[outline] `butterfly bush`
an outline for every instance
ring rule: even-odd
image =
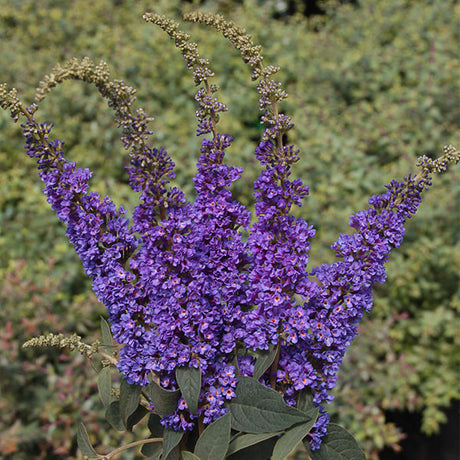
[[[5,84],[0,87],[2,107],[10,109],[13,117],[26,116],[23,126],[27,154],[36,160],[47,199],[60,221],[66,224],[67,234],[93,283],[94,292],[106,307],[114,339],[121,345],[118,368],[128,383],[144,386],[154,381],[166,390],[177,390],[176,370],[184,366],[199,369],[202,377],[197,410],[190,409],[182,396],[174,412],[161,418],[163,426],[176,430],[191,431],[199,420],[208,425],[228,411],[227,402],[234,398],[239,376],[254,376],[255,352],[274,350],[273,362],[258,380],[281,393],[287,404],[295,407],[299,393],[307,388],[321,413],[309,435],[311,449],[318,449],[330,421],[324,405],[330,402],[343,356],[356,335],[362,315],[372,308],[372,286],[386,280],[384,265],[392,249],[401,246],[406,222],[418,209],[423,191],[431,185],[430,173],[444,170],[449,161],[458,161],[458,153],[450,146],[438,162],[423,156],[419,161],[420,173],[387,184],[385,193],[371,197],[367,208],[350,216],[351,234],[341,234],[332,246],[338,261],[309,268],[310,243],[316,230],[307,222],[290,214],[294,206],[300,206],[310,190],[300,179],[291,177],[291,166],[299,160],[300,152],[293,144],[285,144],[285,135],[293,126],[290,116],[279,112],[278,103],[288,96],[279,83],[272,78],[279,68],[264,65],[260,50],[241,29],[219,17],[192,13],[186,20],[203,22],[221,31],[235,46],[252,69],[252,79],[258,81],[259,104],[265,129],[254,154],[262,169],[254,184],[255,216],[232,196],[231,185],[241,177],[243,169],[225,164],[226,150],[231,146],[232,136],[217,131],[218,118],[228,108],[215,97],[218,86],[209,82],[214,75],[207,60],[199,57],[197,45],[170,20],[147,12],[144,20],[157,24],[168,33],[182,53],[197,85],[197,135],[203,136],[194,184],[197,198],[189,202],[182,191],[169,185],[174,176],[174,163],[164,148],[151,147],[150,120],[141,108],[134,111],[135,90],[121,81],[111,81],[106,63],[95,65],[88,59],[72,60],[45,78],[36,94],[38,104],[54,86],[69,78],[92,83],[108,101],[123,132],[121,139],[130,156],[129,183],[141,200],[128,221],[124,207],[116,207],[112,200],[89,190],[91,172],[66,159],[64,142],[51,137],[52,124],[36,121],[37,103],[24,109],[14,90],[8,92]]]

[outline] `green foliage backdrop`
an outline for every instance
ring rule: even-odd
[[[334,258],[329,246],[340,232],[347,231],[348,214],[365,206],[369,195],[382,192],[382,185],[413,170],[417,155],[438,156],[444,144],[458,143],[458,55],[460,6],[454,1],[376,0],[320,2],[327,16],[286,15],[276,1],[202,1],[200,8],[224,13],[247,29],[263,47],[267,62],[282,66],[280,76],[290,95],[283,108],[294,117],[296,128],[288,134],[304,154],[295,171],[310,187],[311,195],[298,213],[319,229],[311,265]],[[101,413],[92,372],[80,357],[50,350],[43,353],[20,350],[22,342],[43,332],[75,332],[89,339],[97,337],[98,316],[103,313],[63,231],[44,199],[34,166],[24,155],[20,129],[12,124],[6,113],[0,113],[0,450],[6,459],[76,459],[74,423],[81,412],[90,431],[97,434],[94,444],[117,445],[122,440],[110,437]],[[407,409],[422,412],[424,433],[436,433],[445,419],[443,410],[459,397],[460,342],[459,249],[459,173],[454,171],[437,180],[415,220],[409,226],[405,243],[388,265],[389,282],[377,290],[374,310],[362,324],[361,334],[350,349],[331,410],[338,421],[354,433],[372,459],[384,446],[397,446],[402,434],[399,428],[385,421],[385,409]],[[75,56],[108,61],[114,76],[138,88],[139,104],[154,117],[155,142],[166,147],[177,163],[177,183],[193,198],[192,180],[200,144],[194,135],[193,84],[179,53],[162,31],[142,22],[143,11],[153,11],[177,17],[197,5],[176,0],[144,1],[12,1],[0,0],[0,80],[18,88],[24,100],[31,102],[37,82],[56,64]],[[92,187],[132,209],[137,199],[127,186],[126,159],[109,111],[94,89],[68,81],[44,102],[41,117],[56,123],[55,135],[65,140],[69,157],[96,172]],[[234,193],[242,202],[252,206],[252,181],[258,174],[251,156],[260,131],[257,97],[247,69],[222,38],[200,26],[189,25],[203,55],[210,58],[223,99],[231,108],[222,118],[222,128],[236,137],[228,159],[246,170]]]

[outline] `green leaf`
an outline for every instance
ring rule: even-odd
[[[183,451],[181,452],[182,458],[184,460],[201,460],[197,455],[188,451]]]
[[[164,460],[180,460],[180,450],[179,446],[177,446],[173,448],[168,455]],[[160,458],[163,460],[163,457]]]
[[[118,431],[125,431],[125,425],[123,422],[120,411],[120,400],[115,400],[110,403],[106,410],[105,414],[105,418],[114,429]]]
[[[111,382],[111,378],[112,370],[110,366],[107,366],[102,368],[97,377],[97,384],[100,398],[105,408],[109,406],[112,398],[111,391],[112,387]]]
[[[193,367],[177,367],[175,375],[176,375],[176,379],[182,394],[187,404],[188,408],[192,413],[196,413],[198,409],[198,401],[201,389],[201,370]]]
[[[95,458],[99,457],[99,456],[92,446],[88,435],[85,427],[83,423],[79,423],[77,430],[77,444],[83,455],[91,458]]]
[[[238,378],[240,374],[240,372],[238,362],[238,351],[237,352],[234,356],[230,362],[231,365],[235,367],[235,374]]]
[[[278,440],[274,448],[271,460],[283,460],[291,454],[295,450],[297,446],[302,440],[308,434],[312,428],[316,420],[316,418],[310,422],[293,427],[286,431]]]
[[[351,434],[339,425],[330,423],[328,427],[328,434],[323,439],[320,449],[316,451],[311,451],[311,456],[312,460],[365,460],[365,456],[358,444]]]
[[[232,427],[234,430],[241,431],[248,433],[266,433],[284,430],[295,424],[308,422],[312,420],[313,416],[306,414],[295,408],[287,405],[279,393],[271,389],[264,386],[252,378],[246,377],[240,377],[235,391],[236,396],[229,405],[232,418]]]
[[[230,443],[227,453],[228,456],[236,452],[246,448],[250,446],[254,445],[278,435],[281,431],[268,433],[250,434],[242,434],[233,439]]]
[[[151,413],[149,417],[148,423],[148,427],[151,433],[152,437],[163,437],[164,428],[161,424],[161,417],[156,414]]]
[[[178,445],[182,438],[185,432],[179,431],[175,431],[171,429],[164,429],[163,440],[164,438],[163,445],[164,459],[167,459],[169,455],[173,450]]]
[[[149,457],[149,460],[157,460],[163,452],[163,442],[161,441],[157,441],[159,442],[154,442],[146,444],[143,445],[141,449],[141,453],[147,457]]]
[[[165,460],[181,460],[181,454],[180,447],[178,446],[176,446],[169,454]],[[163,460],[163,456],[161,459]]]
[[[128,431],[132,431],[133,427],[137,424],[143,419],[145,415],[149,413],[149,410],[140,404],[139,404],[135,411],[128,417],[127,422],[127,429]]]
[[[95,353],[91,358],[91,365],[94,370],[98,373],[102,370],[104,366],[103,363],[104,358],[99,353]]]
[[[134,413],[137,408],[139,404],[140,396],[142,387],[138,385],[133,385],[129,384],[125,379],[122,379],[120,385],[120,414],[124,425],[127,426],[127,421],[129,416]]]
[[[180,390],[170,391],[162,388],[154,382],[153,382],[145,388],[149,395],[152,400],[155,410],[158,414],[163,416],[168,415],[174,412],[177,408],[177,404],[181,394]]]
[[[225,457],[230,439],[231,425],[231,416],[229,412],[227,413],[206,427],[206,428],[198,439],[194,452],[201,460],[223,460]]]
[[[112,347],[114,346],[112,334],[108,323],[101,315],[100,319],[100,323],[102,338],[102,345],[108,347]]]
[[[254,445],[252,445],[233,454],[227,457],[227,460],[246,460],[265,459],[269,459],[272,453],[277,438],[273,437]]]
[[[254,373],[253,378],[257,380],[263,375],[266,370],[270,367],[274,360],[278,351],[278,346],[270,345],[268,350],[258,350],[256,353],[256,362],[254,368]]]
[[[316,408],[313,402],[313,397],[311,391],[307,389],[304,389],[299,392],[297,399],[297,403],[296,407],[300,410],[305,413],[311,413],[311,412],[316,410]]]

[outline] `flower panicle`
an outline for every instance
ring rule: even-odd
[[[418,159],[417,166],[422,169],[421,175],[422,174],[426,175],[430,173],[442,173],[446,171],[449,164],[451,163],[458,164],[460,161],[460,151],[452,145],[446,145],[443,149],[443,155],[437,159],[434,160],[426,156],[422,156]]]
[[[350,219],[350,226],[357,232],[353,234],[342,234],[332,247],[340,261],[329,264],[324,264],[314,268],[312,273],[318,282],[318,290],[309,300],[305,306],[309,312],[309,323],[312,328],[313,335],[290,353],[286,352],[288,357],[286,371],[291,377],[296,375],[296,363],[301,363],[304,369],[313,364],[316,372],[309,375],[310,383],[316,403],[329,400],[328,391],[335,386],[337,372],[344,354],[358,332],[357,327],[364,313],[372,308],[372,288],[377,283],[383,283],[386,278],[384,266],[393,248],[399,247],[404,237],[406,219],[414,215],[420,205],[423,191],[431,185],[431,172],[445,172],[449,163],[459,163],[459,153],[453,146],[444,147],[444,155],[437,160],[421,157],[417,165],[422,169],[416,176],[409,175],[399,182],[394,180],[386,186],[388,192],[370,197],[368,209],[353,214]],[[301,356],[310,356],[307,367]]]
[[[147,116],[142,108],[132,109],[136,96],[136,90],[121,80],[111,80],[108,65],[103,61],[95,64],[87,56],[81,60],[71,59],[65,65],[56,65],[52,72],[43,78],[36,92],[35,100],[40,103],[52,89],[64,81],[70,79],[83,81],[87,83],[94,84],[102,96],[108,100],[108,105],[114,110],[116,122],[123,130],[121,140],[124,147],[129,153],[131,162],[127,168],[130,175],[130,184],[134,191],[142,191],[141,200],[155,206],[161,210],[164,206],[179,205],[184,201],[182,196],[178,195],[175,202],[171,202],[171,198],[165,198],[167,191],[166,186],[174,176],[173,170],[174,164],[164,149],[151,148],[148,143],[150,137],[153,133],[147,126],[154,119]]]
[[[7,83],[2,83],[0,86],[0,107],[5,110],[9,110],[12,118],[16,122],[23,111],[21,102],[17,95],[17,89],[13,88],[9,90]]]
[[[216,125],[219,120],[219,113],[227,111],[228,107],[224,104],[218,101],[213,95],[218,89],[218,85],[209,83],[209,79],[215,75],[209,66],[209,60],[200,57],[198,49],[198,45],[194,42],[189,41],[190,35],[184,32],[179,29],[179,24],[168,18],[162,15],[151,13],[145,13],[143,17],[145,21],[153,23],[157,25],[168,34],[182,54],[189,70],[193,71],[194,82],[196,86],[205,85],[197,91],[195,98],[199,105],[199,109],[195,112],[198,122],[197,136],[212,133],[215,140],[218,139]]]
[[[51,333],[35,337],[25,342],[22,346],[24,348],[33,348],[56,347],[63,349],[69,349],[70,351],[77,350],[84,356],[90,358],[99,351],[100,342],[96,342],[91,345],[85,344],[82,340],[82,338],[75,333],[69,336],[62,334],[56,334]]]
[[[275,144],[275,153],[279,154],[278,161],[282,160],[292,160],[292,157],[285,158],[283,154],[283,135],[287,133],[293,126],[291,117],[278,112],[278,103],[288,97],[286,91],[282,89],[281,83],[274,80],[270,77],[279,71],[279,67],[270,65],[266,66],[263,65],[263,58],[260,45],[255,45],[251,35],[247,34],[245,30],[230,21],[226,21],[222,15],[197,12],[192,12],[184,15],[184,21],[199,22],[213,27],[227,38],[240,53],[244,62],[248,64],[252,68],[251,80],[260,80],[257,86],[257,89],[260,95],[259,104],[259,109],[264,112],[261,120],[265,127],[262,137],[262,141],[272,140]]]
[[[259,380],[282,393],[287,404],[295,405],[300,392],[308,389],[321,413],[310,434],[312,450],[319,448],[330,419],[323,406],[330,402],[343,356],[355,336],[363,314],[372,308],[372,287],[386,279],[384,266],[392,249],[401,245],[406,220],[418,210],[423,191],[431,185],[431,174],[445,171],[449,163],[459,161],[459,152],[450,145],[438,161],[423,157],[419,160],[420,173],[389,183],[386,192],[370,198],[368,208],[349,217],[354,234],[342,234],[332,246],[338,261],[308,269],[310,242],[316,231],[304,220],[291,215],[292,206],[300,206],[309,189],[298,179],[291,179],[291,165],[299,160],[299,151],[291,144],[284,145],[283,137],[293,125],[290,116],[278,112],[278,103],[288,96],[272,76],[280,69],[264,65],[259,46],[239,27],[217,15],[189,14],[184,19],[212,25],[231,41],[251,67],[253,80],[259,80],[257,87],[265,131],[254,155],[264,168],[254,184],[256,221],[251,225],[251,213],[231,196],[230,186],[241,177],[242,169],[224,164],[225,151],[233,141],[230,135],[217,132],[218,115],[228,109],[213,96],[218,88],[209,81],[214,75],[207,60],[199,56],[198,48],[173,20],[147,12],[143,19],[159,26],[171,37],[182,54],[198,88],[195,98],[198,104],[198,134],[212,134],[212,139],[203,138],[194,182],[197,195],[193,202],[187,202],[181,190],[166,187],[174,176],[174,164],[164,148],[151,148],[149,142],[148,118],[142,109],[134,110],[135,90],[119,80],[112,80],[106,63],[95,64],[88,59],[70,61],[44,78],[37,92],[37,104],[63,80],[74,79],[94,84],[115,112],[116,121],[123,129],[121,140],[130,157],[130,185],[140,196],[141,203],[134,209],[132,227],[125,216],[126,210],[116,207],[109,197],[102,198],[89,190],[90,172],[65,159],[62,140],[50,140],[51,124],[35,122],[36,104],[24,110],[15,91],[0,85],[0,106],[11,111],[14,118],[22,114],[28,119],[23,126],[27,154],[36,160],[50,205],[67,225],[67,234],[93,283],[93,289],[107,309],[113,338],[122,345],[117,366],[129,384],[148,385],[153,374],[162,388],[175,391],[179,386],[176,371],[184,366],[201,370],[201,385],[197,409],[190,411],[184,398],[179,399],[175,412],[162,418],[163,426],[183,431],[192,430],[199,419],[209,424],[227,412],[226,402],[234,398],[239,375],[254,375],[254,359],[238,351],[277,350],[271,368]],[[65,346],[91,354],[98,350],[82,343],[77,335],[68,338],[60,334],[31,339],[25,346]]]

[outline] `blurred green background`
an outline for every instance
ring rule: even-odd
[[[310,266],[334,259],[329,246],[341,232],[348,232],[348,215],[365,207],[370,195],[383,192],[383,184],[414,171],[417,155],[440,156],[444,144],[459,144],[459,56],[460,6],[457,1],[377,0],[335,1],[229,0],[193,2],[178,1],[0,0],[0,81],[17,88],[23,101],[30,104],[39,81],[56,64],[75,56],[108,61],[114,78],[122,79],[138,89],[138,104],[156,119],[153,125],[155,146],[164,145],[177,163],[177,184],[193,199],[192,183],[200,142],[195,136],[193,81],[173,43],[161,30],[141,20],[143,11],[153,11],[177,18],[194,8],[221,13],[245,27],[262,46],[266,62],[282,66],[278,76],[291,95],[281,108],[293,116],[296,126],[287,136],[303,153],[294,173],[310,186],[310,195],[297,213],[318,229]],[[0,459],[77,459],[74,424],[82,416],[96,446],[105,447],[136,439],[136,434],[120,435],[108,429],[96,392],[95,373],[80,356],[56,350],[24,351],[20,347],[27,339],[45,332],[76,332],[88,341],[98,338],[99,315],[104,314],[60,225],[43,196],[34,163],[24,154],[20,126],[14,125],[6,112],[0,114]],[[445,411],[460,399],[459,186],[459,171],[455,167],[442,177],[437,177],[418,214],[408,225],[405,242],[388,263],[388,282],[375,290],[375,307],[361,324],[361,333],[349,350],[330,409],[334,418],[354,434],[369,458],[416,458],[413,450],[396,456],[405,435],[403,427],[391,421],[410,410],[420,418],[419,431],[429,436],[449,429]],[[66,140],[67,156],[95,172],[92,187],[132,210],[138,197],[130,192],[124,167],[128,160],[118,141],[120,133],[94,87],[66,81],[43,102],[39,119],[55,122],[54,136]],[[259,172],[252,154],[261,131],[255,86],[250,80],[250,71],[223,38],[202,26],[185,24],[216,72],[215,82],[221,86],[220,98],[230,106],[219,127],[236,138],[228,154],[229,163],[243,166],[246,172],[234,189],[235,197],[252,207],[252,182]]]

